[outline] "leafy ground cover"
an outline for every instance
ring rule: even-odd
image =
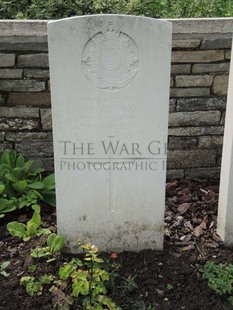
[[[78,15],[110,13],[122,14],[141,15],[158,18],[179,18],[202,17],[228,17],[233,15],[233,2],[230,0],[192,0],[194,1],[186,0],[80,0],[76,1],[68,0],[52,0],[48,1],[42,0],[14,0],[10,1],[6,0],[0,0],[0,19],[52,19],[63,18]]]
[[[218,184],[184,180],[167,182],[167,205],[165,217],[165,249],[161,252],[148,250],[140,252],[106,253],[101,255],[104,261],[108,260],[116,267],[115,282],[109,286],[109,295],[115,303],[123,309],[133,310],[170,309],[204,310],[213,309],[221,310],[226,309],[233,309],[228,300],[228,295],[220,295],[209,288],[207,280],[203,278],[203,269],[207,261],[217,264],[222,263],[232,264],[233,260],[233,251],[223,246],[221,240],[216,233],[216,219],[218,195]],[[34,210],[21,209],[15,213],[9,213],[0,221],[0,291],[0,310],[33,309],[53,309],[54,300],[49,288],[50,277],[55,276],[59,268],[76,256],[62,254],[47,264],[42,258],[36,261],[36,271],[34,267],[34,258],[30,255],[31,249],[37,246],[46,247],[45,237],[32,237],[29,241],[25,242],[18,238],[11,236],[5,227],[9,221],[17,220],[25,225],[31,218]],[[30,275],[38,278],[45,274],[48,276],[40,279],[46,282],[40,295],[28,296],[25,287],[20,281],[21,277],[26,277]],[[56,214],[54,208],[43,205],[41,209],[41,216],[44,228],[49,228],[52,232],[56,232]],[[77,297],[69,309],[84,309]],[[231,278],[227,278],[231,285]],[[220,272],[225,272],[225,268]]]

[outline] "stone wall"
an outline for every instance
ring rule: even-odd
[[[205,19],[173,20],[173,45],[171,73],[170,112],[168,149],[168,178],[196,178],[205,177],[218,178],[220,171],[227,89],[230,60],[230,52],[233,29],[233,17],[224,19]],[[47,21],[0,21],[0,144],[0,151],[13,148],[22,153],[29,158],[41,158],[47,169],[53,170],[53,155],[50,98],[50,89],[46,27]]]

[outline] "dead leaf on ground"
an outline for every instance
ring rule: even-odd
[[[201,228],[205,230],[207,227],[207,222],[203,221],[200,225]]]
[[[211,248],[215,248],[219,247],[219,244],[217,242],[213,241],[209,242],[206,242],[205,245],[206,247]]]
[[[193,231],[194,228],[193,227],[190,221],[186,221],[184,224],[184,226],[192,231]]]
[[[209,227],[210,229],[215,226],[215,221],[212,220],[210,226]]]
[[[191,244],[187,246],[180,249],[182,252],[186,252],[191,251],[195,249],[195,246]]]
[[[194,224],[200,224],[202,221],[200,218],[194,217],[193,216],[192,220]]]
[[[191,240],[192,236],[193,235],[189,234],[187,235],[182,236],[181,235],[180,240],[187,243],[188,242]]]
[[[219,243],[222,243],[223,242],[220,236],[215,233],[212,235],[213,240]]]
[[[165,295],[164,294],[164,291],[162,290],[156,289],[157,294],[161,296]]]
[[[177,209],[177,211],[181,214],[183,214],[190,208],[191,204],[192,203],[183,203],[179,205]]]
[[[172,190],[170,189],[177,187],[178,182],[176,179],[175,181],[167,183],[166,185],[166,189],[168,190]]]
[[[200,225],[196,227],[195,228],[193,232],[195,236],[195,237],[199,238],[204,232],[201,226]]]

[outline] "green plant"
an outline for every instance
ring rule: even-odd
[[[146,305],[144,301],[140,300],[141,301],[136,301],[132,299],[131,295],[133,291],[137,288],[137,285],[135,281],[136,275],[134,276],[130,275],[126,277],[123,277],[116,273],[116,280],[112,280],[113,284],[111,284],[111,288],[113,289],[113,296],[116,296],[119,301],[120,299],[120,304],[123,310],[124,309],[128,309],[137,310],[135,309],[142,310],[146,310]],[[112,273],[109,274],[112,276]],[[117,284],[114,283],[116,282]]]
[[[22,277],[20,283],[26,287],[26,291],[30,296],[34,296],[34,294],[41,295],[43,291],[44,285],[49,284],[53,281],[55,277],[51,275],[43,274],[45,275],[42,275],[37,278],[34,276],[26,276]],[[51,256],[51,255],[55,256],[58,252],[60,252],[64,245],[64,237],[57,235],[54,233],[48,236],[47,241],[47,247],[41,248],[37,248],[31,251],[31,255],[34,257],[44,257]],[[28,272],[32,273],[36,272],[37,266],[34,264],[32,264],[28,266]],[[46,261],[49,262],[55,260],[54,256],[53,258],[48,260]],[[60,305],[61,295],[58,301],[57,305],[59,306]],[[37,219],[36,223],[39,228],[39,222],[41,222]],[[68,303],[70,299],[69,298],[65,301]],[[59,308],[62,309],[67,309],[65,308]],[[41,231],[43,231],[42,228]]]
[[[0,264],[0,274],[5,277],[8,277],[10,274],[6,271],[8,268],[10,264],[11,263],[7,261]]]
[[[75,298],[77,298],[82,306],[82,309],[91,310],[120,310],[111,299],[107,295],[107,290],[105,285],[109,279],[109,273],[101,267],[104,262],[99,256],[97,248],[89,243],[84,245],[79,245],[84,252],[81,258],[74,258],[59,268],[58,275],[54,276],[43,275],[38,278],[31,276],[25,276],[21,278],[21,282],[26,288],[27,293],[31,296],[35,294],[42,294],[43,288],[45,284],[52,284],[49,290],[53,297],[53,305],[61,310],[68,310],[73,303]],[[53,255],[59,252],[62,248],[64,244],[64,238],[55,234],[51,234],[47,240],[47,247],[35,249],[31,253],[33,257],[45,257]],[[35,272],[35,264],[33,267],[29,272]]]
[[[39,213],[35,211],[34,212],[32,218],[28,221],[26,225],[25,224],[14,221],[7,224],[7,228],[11,235],[16,237],[23,238],[24,241],[28,241],[33,235],[39,236],[43,234],[49,234],[52,232],[48,229],[43,228],[39,228],[41,223],[41,217]]]
[[[119,309],[113,302],[110,298],[106,296],[107,290],[105,284],[109,279],[109,273],[100,266],[105,262],[100,258],[98,256],[98,252],[97,248],[89,243],[90,244],[80,245],[80,248],[84,250],[85,254],[83,260],[78,259],[74,259],[69,262],[59,269],[59,276],[62,281],[66,281],[71,279],[72,285],[72,296],[78,298],[76,297],[82,296],[82,306],[86,309],[91,309],[95,310],[100,309],[107,309],[114,310]]]
[[[138,287],[135,280],[138,275],[133,275],[129,274],[128,276],[124,276],[120,275],[119,270],[121,268],[121,264],[117,261],[118,257],[117,253],[113,252],[110,256],[110,261],[108,258],[106,261],[105,268],[109,274],[109,280],[106,284],[106,286],[111,295],[113,300],[115,299],[120,303],[121,309],[144,310],[155,309],[149,305],[147,306],[145,301],[141,300],[135,301],[132,297],[132,292]]]
[[[210,261],[208,261],[204,266],[203,271],[202,269],[204,279],[207,279],[208,283],[208,286],[218,294],[223,295],[227,294],[231,296],[228,298],[229,302],[233,305],[233,265],[231,264],[227,265],[221,264],[216,264]]]
[[[173,285],[172,286],[169,282],[166,287],[167,290],[172,290],[174,288]]]
[[[23,207],[27,207],[31,206],[33,210],[40,212],[40,207],[39,205],[40,201],[44,201],[50,205],[55,206],[55,188],[54,173],[48,176],[43,178],[41,173],[45,171],[40,160],[26,160],[22,154],[18,154],[13,150],[9,151],[5,151],[0,158],[0,218],[4,217],[5,213],[10,212]]]
[[[34,258],[51,257],[53,258],[48,259],[47,262],[50,262],[55,260],[57,258],[53,257],[60,252],[64,246],[64,240],[65,240],[63,236],[60,236],[54,233],[53,233],[49,235],[47,239],[47,246],[45,247],[40,248],[36,248],[31,251],[31,256]]]
[[[31,273],[34,273],[36,271],[37,267],[36,265],[32,264],[31,263],[28,267],[28,271]]]
[[[34,296],[34,294],[41,295],[45,284],[50,284],[53,280],[54,277],[50,275],[44,274],[46,275],[41,275],[36,281],[35,277],[31,276],[26,276],[21,278],[20,283],[26,287],[26,289],[27,293],[31,296]]]
[[[52,0],[48,1],[42,0],[22,0],[19,2],[15,2],[13,3],[6,0],[1,1],[0,17],[4,19],[10,18],[27,19],[52,19],[72,16],[77,15],[95,14],[106,13],[114,13],[137,14],[142,14],[142,8],[144,1],[140,0],[104,0],[106,1],[98,0],[81,0],[77,1],[67,0]]]
[[[62,309],[69,309],[69,307],[73,302],[75,297],[79,299],[82,305],[82,309],[93,310],[100,310],[104,309],[115,310],[120,309],[107,295],[107,290],[105,284],[109,279],[109,273],[100,266],[105,262],[100,258],[98,256],[98,251],[96,247],[90,244],[80,245],[80,247],[84,252],[83,259],[74,258],[69,262],[64,264],[59,270],[59,280],[55,281],[50,290],[54,298],[54,305],[58,306]],[[67,295],[67,291],[69,291],[69,283],[71,286],[71,295]]]
[[[137,285],[135,281],[136,276],[129,275],[128,277],[123,277],[123,281],[122,288],[123,293],[127,292],[131,292],[132,291],[136,288],[137,288]]]
[[[15,1],[1,0],[0,13],[0,19],[54,19],[80,15],[108,13],[126,14],[137,15],[143,15],[158,18],[179,18],[183,17],[187,18],[194,17],[228,17],[233,15],[233,2],[230,0],[196,0],[192,1],[182,0],[104,0],[79,0],[75,1],[69,0],[52,0],[48,1],[42,0],[25,0]]]

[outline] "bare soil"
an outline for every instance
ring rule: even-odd
[[[218,183],[203,181],[174,180],[167,183],[165,225],[165,233],[164,252],[148,250],[140,252],[127,252],[119,253],[116,262],[119,266],[119,276],[126,278],[130,276],[135,278],[135,284],[130,291],[122,290],[114,294],[113,298],[117,304],[121,305],[123,309],[135,309],[144,310],[148,304],[159,310],[228,310],[233,309],[225,297],[220,297],[208,288],[206,281],[202,277],[201,269],[208,259],[218,263],[222,262],[233,263],[233,251],[223,246],[222,242],[216,232],[216,222],[218,198]],[[31,211],[22,211],[10,214],[0,221],[0,263],[4,261],[10,261],[9,277],[0,276],[0,310],[53,309],[52,302],[52,296],[46,288],[41,296],[30,297],[20,283],[20,278],[27,273],[28,266],[33,262],[29,251],[44,240],[34,238],[26,243],[19,239],[11,237],[5,228],[8,221],[17,220],[25,222],[31,217]],[[49,273],[54,275],[62,263],[71,256],[63,253],[58,260],[49,264],[38,262],[37,274]],[[43,206],[42,217],[44,226],[56,231],[56,215],[53,208]],[[82,309],[77,301],[70,309]],[[110,254],[103,254],[107,259]]]

